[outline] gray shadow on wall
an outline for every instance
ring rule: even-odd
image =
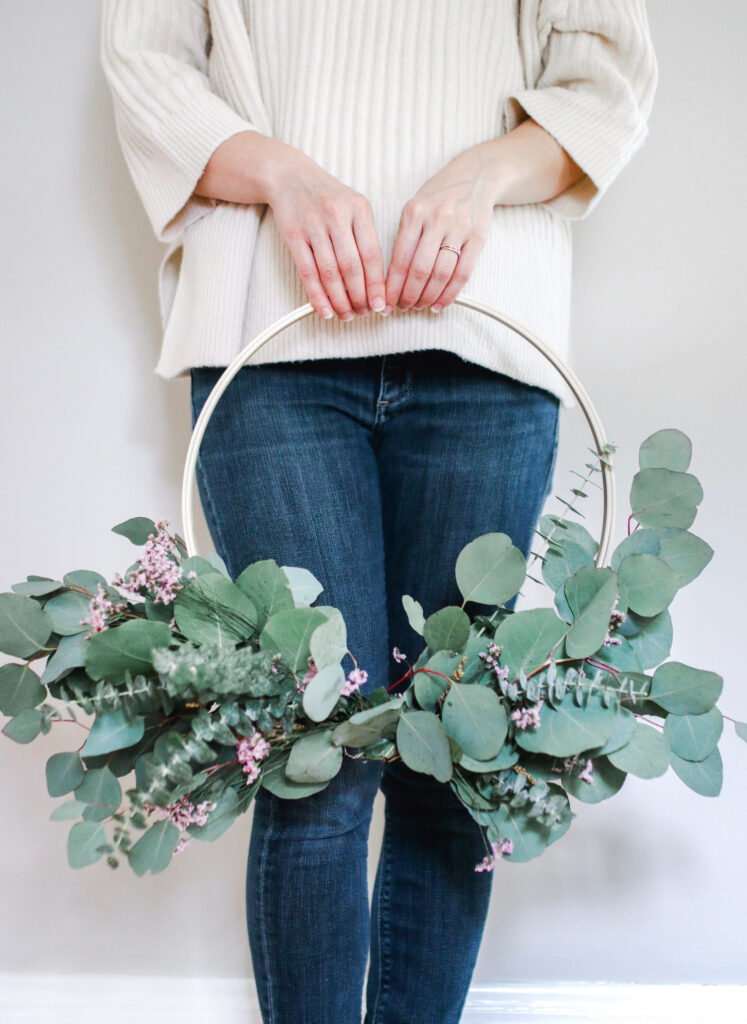
[[[162,337],[157,274],[165,246],[157,240],[129,174],[116,133],[111,94],[98,59],[93,62],[89,89],[79,118],[80,134],[75,150],[79,155],[78,179],[86,192],[86,201],[82,206],[95,226],[90,236],[101,241],[99,254],[103,280],[110,288],[113,319],[131,347],[144,387],[120,406],[122,430],[127,440],[147,450],[158,459],[156,473],[167,489],[180,489],[182,467],[191,431],[188,376],[168,383],[154,373]],[[98,35],[93,44],[98,54]],[[147,417],[142,404],[148,401]]]

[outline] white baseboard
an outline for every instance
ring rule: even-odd
[[[252,979],[190,978],[153,976],[20,974],[0,973],[0,1021],[9,1024],[154,1024],[262,1024]],[[595,983],[552,983],[532,985],[514,984],[472,988],[461,1024],[525,1024],[533,1019],[546,1024],[713,1024],[743,1024],[747,1017],[747,985],[634,985]]]

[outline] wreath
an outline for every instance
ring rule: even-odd
[[[168,530],[168,520],[130,519],[112,528],[144,550],[126,572],[108,581],[96,572],[75,570],[57,579],[32,574],[0,596],[0,650],[18,660],[0,667],[0,711],[10,718],[1,731],[8,739],[25,744],[55,727],[85,731],[85,741],[70,752],[54,753],[45,764],[49,796],[63,799],[50,818],[69,822],[67,861],[76,869],[103,859],[114,869],[124,857],[137,875],[162,872],[192,839],[216,841],[248,807],[261,786],[283,799],[305,798],[329,786],[346,756],[389,761],[396,760],[451,787],[465,809],[484,829],[486,857],[464,870],[492,870],[498,860],[527,862],[566,834],[575,815],[570,799],[591,805],[617,794],[629,775],[650,780],[672,769],[687,786],[706,797],[721,790],[722,676],[669,659],[673,637],[669,606],[679,589],[692,582],[712,559],[713,550],[690,530],[704,492],[690,472],[691,444],[686,434],[670,428],[650,435],[640,447],[639,468],[631,483],[628,534],[614,550],[609,566],[596,565],[600,545],[573,515],[616,447],[604,444],[560,516],[544,515],[535,531],[545,549],[530,556],[541,563],[541,581],[506,533],[486,533],[467,544],[456,559],[455,576],[465,602],[426,614],[415,596],[401,597],[410,623],[424,645],[414,663],[396,647],[391,652],[404,671],[398,683],[359,693],[368,676],[347,647],[346,627],[339,609],[314,603],[324,589],[308,570],[267,559],[249,564],[234,581],[216,552],[190,556],[184,539]],[[515,611],[506,607],[529,576],[549,591],[552,606]],[[463,606],[470,600],[494,608],[493,614],[470,617]],[[732,720],[739,738],[747,741],[747,724]]]

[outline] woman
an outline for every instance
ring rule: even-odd
[[[430,612],[461,601],[452,573],[459,550],[479,534],[502,530],[528,555],[532,530],[551,487],[560,407],[575,404],[551,365],[509,329],[453,303],[463,288],[528,326],[564,357],[568,343],[572,221],[585,217],[644,140],[658,76],[643,0],[413,0],[318,0],[316,4],[277,0],[106,0],[101,53],[125,158],[157,237],[168,244],[159,276],[165,334],[156,372],[167,380],[190,373],[193,423],[223,369],[252,337],[307,300],[316,312],[266,344],[237,375],[209,421],[198,464],[198,484],[210,532],[233,577],[260,557],[309,569],[324,586],[322,602],[342,610],[363,695],[383,684],[400,690],[423,641],[409,626],[401,598],[410,593]],[[485,851],[484,835],[447,786],[402,765],[345,758],[339,775],[320,793],[294,801],[260,789],[255,802],[246,881],[247,930],[263,1019],[274,1024],[340,1024],[359,1020],[368,953],[365,1024],[449,1024],[460,1020],[489,908],[492,873],[472,870]],[[366,858],[372,803],[380,785],[385,797],[385,831],[369,913]],[[468,613],[493,610],[469,602]]]

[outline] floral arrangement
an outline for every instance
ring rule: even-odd
[[[492,870],[498,860],[528,862],[566,833],[574,816],[569,798],[592,804],[617,794],[629,774],[648,780],[671,768],[688,787],[707,797],[721,790],[722,677],[669,659],[673,637],[669,605],[679,589],[695,579],[713,557],[712,548],[689,530],[704,493],[690,472],[691,440],[673,428],[651,435],[640,447],[640,468],[632,480],[628,534],[613,552],[610,567],[596,567],[597,542],[574,516],[600,466],[592,462],[562,516],[543,515],[536,533],[545,543],[539,583],[551,590],[554,606],[516,612],[505,607],[525,582],[530,566],[505,533],[487,533],[464,546],[455,563],[456,581],[465,602],[426,614],[414,596],[402,598],[412,628],[424,641],[414,664],[395,646],[392,658],[406,665],[404,693],[380,685],[366,698],[359,692],[368,675],[347,648],[346,625],[338,608],[313,604],[323,588],[308,570],[264,560],[249,564],[234,581],[215,552],[189,558],[182,538],[169,532],[167,520],[129,519],[113,529],[144,549],[136,562],[109,582],[97,572],[76,570],[59,580],[32,574],[0,596],[0,650],[18,660],[0,667],[0,711],[10,718],[1,732],[21,744],[64,724],[85,730],[85,741],[74,750],[49,756],[45,776],[50,796],[65,798],[50,817],[73,822],[66,842],[69,864],[76,869],[105,858],[112,869],[125,857],[136,874],[163,871],[191,840],[215,840],[249,807],[260,786],[286,799],[305,798],[330,784],[346,756],[394,760],[449,785],[487,835],[485,858],[465,870]],[[470,619],[463,606],[470,600],[496,610]],[[738,736],[747,741],[747,724],[734,722]],[[609,463],[614,445],[593,456]]]

